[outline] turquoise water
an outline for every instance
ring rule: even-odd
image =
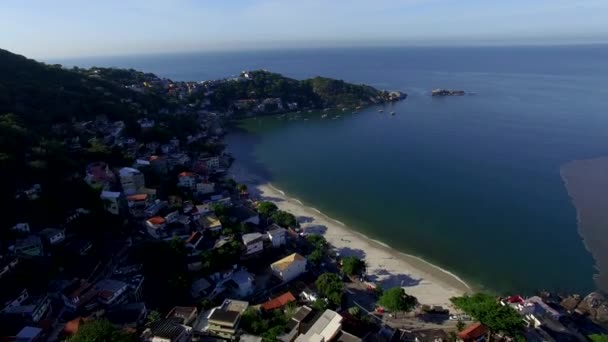
[[[593,289],[594,262],[577,233],[576,215],[559,174],[559,166],[566,161],[600,156],[608,153],[608,46],[579,46],[574,47],[342,49],[197,55],[173,55],[70,61],[61,61],[68,64],[134,67],[176,79],[196,80],[230,75],[249,68],[265,68],[299,78],[321,75],[408,92],[408,99],[384,110],[397,112],[396,117],[377,113],[378,107],[371,107],[357,114],[345,113],[338,119],[321,119],[319,114],[292,121],[269,117],[244,121],[236,132],[228,136],[229,148],[239,160],[269,179],[279,188],[373,238],[380,240],[399,250],[417,255],[452,271],[475,285],[501,292],[530,292],[540,289],[584,292]],[[468,97],[432,98],[427,94],[434,87],[462,89],[477,93]]]

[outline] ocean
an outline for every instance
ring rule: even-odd
[[[248,69],[266,69],[297,78],[321,75],[408,93],[408,100],[392,105],[371,107],[356,113],[334,113],[324,120],[318,112],[292,120],[268,117],[243,121],[227,138],[229,149],[240,161],[290,195],[357,230],[394,248],[423,258],[455,273],[478,288],[504,293],[531,293],[542,290],[584,293],[594,289],[595,263],[577,231],[576,213],[560,176],[560,166],[569,161],[608,155],[608,46],[439,47],[322,49],[191,54],[173,54],[52,61],[67,65],[128,67],[150,72],[176,80],[200,80],[227,77]],[[432,88],[462,89],[473,94],[460,97],[432,98],[429,93]]]

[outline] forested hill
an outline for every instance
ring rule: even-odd
[[[317,109],[329,107],[339,107],[356,106],[401,99],[396,98],[397,94],[392,95],[385,91],[381,91],[370,86],[353,84],[341,80],[319,77],[303,80],[296,80],[274,73],[262,70],[243,72],[238,79],[222,83],[217,86],[211,96],[211,102],[216,108],[225,110],[234,109],[235,100],[250,101],[261,101],[265,99],[279,99],[284,103],[297,103],[298,108]]]
[[[12,113],[18,116],[31,127],[46,124],[70,122],[74,120],[88,120],[93,119],[100,114],[106,115],[111,119],[117,119],[136,114],[142,105],[152,108],[159,108],[163,103],[163,99],[159,97],[137,93],[98,77],[90,77],[78,72],[64,69],[59,65],[47,65],[10,52],[0,49],[0,114]]]

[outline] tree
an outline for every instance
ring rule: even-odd
[[[589,336],[588,336],[591,341],[596,342],[608,342],[608,335],[604,334],[594,334]]]
[[[462,320],[458,320],[456,324],[456,327],[459,332],[463,330],[465,328],[465,324]]]
[[[108,321],[104,319],[100,319],[84,323],[83,325],[73,337],[68,340],[71,342],[96,342],[115,341],[122,342],[133,341],[133,338],[115,327]]]
[[[316,265],[320,264],[323,259],[323,253],[321,250],[317,249],[314,250],[314,251],[307,256],[307,260],[312,264]]]
[[[306,238],[307,242],[311,244],[315,249],[324,249],[327,245],[328,244],[326,240],[322,235],[316,234],[310,234],[312,235],[307,235]]]
[[[274,222],[279,225],[285,227],[295,227],[297,226],[297,222],[296,217],[292,214],[284,211],[279,210],[275,212],[274,212],[271,217]]]
[[[274,203],[266,201],[265,202],[261,202],[258,206],[258,210],[259,214],[265,217],[269,217],[273,215],[272,214],[278,210],[277,206]]]
[[[247,192],[248,189],[247,185],[243,184],[238,184],[237,186],[237,190],[242,193]]]
[[[153,310],[151,311],[150,311],[147,317],[147,323],[150,324],[155,322],[161,319],[161,314],[157,310]]]
[[[330,302],[336,306],[340,306],[342,299],[342,293],[344,285],[340,277],[333,273],[324,273],[316,280],[315,284],[317,288],[324,296],[328,298]]]
[[[366,265],[364,261],[354,256],[349,256],[351,257],[347,257],[342,260],[342,271],[346,274],[351,276],[358,275],[365,271],[366,267]]]
[[[311,305],[313,309],[320,311],[325,311],[328,307],[328,302],[324,299],[316,299]]]
[[[415,307],[417,303],[417,299],[414,297],[405,293],[405,291],[400,287],[394,287],[387,290],[379,297],[378,304],[391,311],[411,311]]]
[[[488,294],[478,293],[471,296],[465,295],[466,296],[452,298],[451,300],[454,305],[486,326],[492,332],[501,332],[513,336],[519,336],[523,330],[524,323],[520,315],[515,310],[508,306],[504,306],[499,303],[494,296]]]
[[[211,205],[211,207],[212,211],[219,217],[227,216],[229,211],[228,207],[227,207],[224,205],[219,203],[215,203]]]
[[[358,306],[354,306],[348,309],[348,313],[354,317],[359,317],[360,313],[361,315],[361,311],[360,308]]]

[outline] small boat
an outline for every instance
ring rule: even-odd
[[[361,109],[361,106],[358,106],[354,109]]]
[[[342,108],[342,110],[343,112],[347,110],[347,108]]]
[[[391,115],[395,115],[397,113],[393,111],[390,112]]]
[[[312,110],[308,110],[308,113],[312,113]]]
[[[328,115],[327,114],[323,114],[321,117],[322,119],[327,117]]]
[[[383,113],[384,111],[385,110],[381,109],[377,111],[380,113]]]

